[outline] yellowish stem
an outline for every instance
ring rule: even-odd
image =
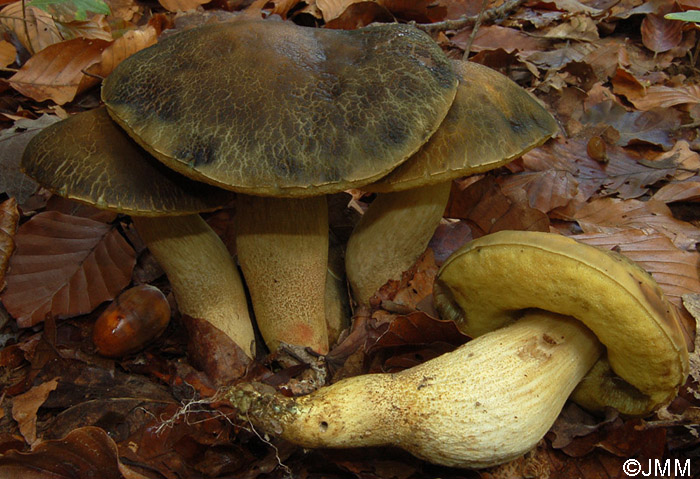
[[[328,337],[325,312],[325,290],[328,261],[328,216],[325,196],[300,199],[278,198],[268,198],[240,195],[237,200],[236,227],[237,237],[236,241],[238,258],[251,296],[257,324],[268,347],[274,351],[281,342],[308,347],[321,354],[328,353]]]
[[[425,250],[443,215],[449,197],[451,182],[447,182],[398,192],[380,194],[371,205],[355,228],[348,242],[346,252],[346,273],[356,302],[365,305],[381,286],[390,280],[399,280],[403,272],[409,269]]]
[[[236,343],[250,358],[254,358],[254,332],[249,314],[245,292],[238,270],[223,242],[198,214],[185,216],[148,218],[139,216],[132,218],[141,237],[166,273],[173,289],[180,311],[194,318],[204,319],[222,331]]]

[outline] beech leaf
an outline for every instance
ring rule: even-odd
[[[30,58],[8,81],[13,88],[23,94],[37,101],[53,100],[57,104],[62,105],[74,99],[77,94],[98,83],[98,79],[85,75],[82,71],[101,60],[102,53],[111,43],[104,40],[76,38],[68,41],[51,45]]]
[[[36,414],[38,410],[46,400],[51,391],[55,390],[58,384],[58,379],[53,379],[49,381],[33,387],[26,392],[13,398],[12,407],[12,416],[19,425],[19,429],[25,439],[30,445],[35,443],[37,439],[36,432],[37,419]]]
[[[20,227],[15,238],[16,250],[10,262],[10,272],[6,277],[7,287],[2,296],[3,303],[20,327],[29,327],[43,321],[47,314],[61,318],[70,317],[90,312],[104,301],[111,300],[129,284],[135,263],[135,252],[113,226],[85,218],[75,217],[56,212],[45,212],[37,215]]]

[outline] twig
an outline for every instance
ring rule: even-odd
[[[488,2],[488,0],[482,0],[482,5],[476,20],[470,36],[465,48],[463,56],[464,61],[468,60],[469,52],[470,54],[471,47],[475,38],[483,18]]]
[[[415,26],[420,29],[429,33],[451,30],[458,30],[476,23],[479,15],[471,16],[465,15],[457,19],[449,20],[426,24],[416,24]],[[483,11],[482,21],[493,21],[497,19],[505,17],[507,13],[523,4],[526,0],[507,0],[502,5]]]
[[[31,40],[29,33],[26,16],[26,7],[25,0],[22,0],[21,4],[24,29],[27,40],[27,44],[29,52],[33,56],[35,52]]]

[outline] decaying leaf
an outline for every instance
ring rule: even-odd
[[[28,327],[44,321],[47,314],[60,318],[70,317],[90,312],[102,302],[113,299],[129,283],[135,262],[135,254],[133,250],[113,226],[87,219],[65,215],[57,212],[45,212],[35,216],[20,227],[15,238],[16,250],[10,262],[10,273],[6,276],[7,286],[2,296],[3,303],[20,327]]]
[[[653,197],[655,200],[669,203],[679,201],[696,201],[700,200],[700,181],[687,181],[685,182],[674,182],[666,185],[659,189]]]
[[[64,479],[96,477],[103,479],[150,479],[120,462],[118,450],[116,444],[102,429],[95,427],[85,427],[73,431],[61,440],[52,440],[39,443],[28,453],[9,451],[0,458],[0,474],[4,477],[29,477],[33,479]]]
[[[102,52],[108,47],[109,42],[97,39],[88,40],[79,38],[49,46],[28,60],[19,71],[11,77],[8,81],[13,88],[25,95],[37,101],[53,100],[57,104],[62,105],[74,99],[77,94],[98,83],[99,79],[83,74],[84,70],[101,60]]]
[[[19,220],[19,213],[17,207],[17,201],[13,197],[0,204],[0,292],[4,289],[5,284],[4,277],[6,273],[10,257],[14,249],[14,236],[16,232]]]

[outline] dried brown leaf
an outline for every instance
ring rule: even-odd
[[[142,7],[134,0],[104,0],[110,8],[111,13],[110,18],[114,18],[126,21],[131,21],[136,13],[140,11]]]
[[[682,36],[683,22],[668,20],[664,18],[662,14],[651,13],[647,15],[642,22],[641,29],[643,45],[653,52],[658,53],[666,52],[681,44]]]
[[[356,29],[361,28],[375,22],[391,22],[395,20],[390,12],[380,4],[373,1],[361,1],[349,5],[342,14],[326,23],[325,27],[333,29]]]
[[[547,29],[543,33],[544,37],[548,38],[564,40],[572,40],[588,42],[595,42],[599,39],[597,23],[591,18],[585,15],[575,15],[568,19],[565,23],[561,23]]]
[[[2,296],[3,303],[20,327],[28,327],[43,321],[47,314],[62,318],[88,313],[104,301],[111,300],[128,285],[135,262],[135,254],[133,250],[114,227],[85,218],[74,217],[55,212],[44,212],[35,216],[20,227],[15,238],[16,250],[10,262],[10,271],[6,278],[7,286]]]
[[[503,193],[493,177],[487,176],[463,190],[453,187],[448,205],[444,217],[464,219],[469,221],[472,228],[472,233],[474,238],[498,231],[507,229],[541,231],[549,231],[549,220],[545,214],[529,206],[524,194],[514,202],[515,193],[511,199]]]
[[[24,48],[31,52],[38,52],[53,44],[63,41],[63,37],[50,14],[40,9],[33,7],[26,7],[26,19],[24,18],[22,10],[22,2],[17,1],[9,4],[0,10],[0,25],[5,27],[15,35]]]
[[[630,99],[636,108],[642,110],[650,110],[658,107],[665,108],[682,104],[695,104],[700,103],[700,84],[693,84],[691,85],[684,85],[676,87],[658,86],[651,86],[647,88],[645,94],[638,98]]]
[[[158,0],[161,5],[167,10],[171,12],[176,12],[181,11],[183,12],[193,10],[202,5],[209,3],[212,0]]]
[[[145,25],[138,29],[130,30],[112,43],[102,51],[100,60],[86,69],[89,73],[103,77],[107,77],[121,61],[140,50],[149,47],[157,42],[157,33],[155,28],[149,25]]]
[[[147,477],[122,464],[119,460],[119,454],[116,443],[101,429],[96,427],[85,427],[73,431],[61,440],[54,440],[42,442],[35,446],[32,451],[27,453],[11,451],[0,457],[0,477],[22,477],[30,479],[67,479],[97,477],[104,479],[148,479]]]
[[[548,213],[554,209],[568,205],[570,201],[577,198],[579,194],[578,181],[569,171],[550,169],[536,172],[525,172],[503,178],[500,183],[502,191],[506,196],[510,196],[518,190],[525,191],[530,206],[544,213]]]
[[[2,291],[5,285],[4,279],[7,269],[10,257],[14,250],[14,236],[16,232],[19,219],[19,212],[17,208],[17,202],[15,198],[11,198],[0,204],[0,291]]]
[[[666,203],[668,203],[679,201],[700,201],[700,181],[688,181],[686,182],[676,182],[670,183],[662,187],[654,195],[652,199]]]
[[[28,444],[33,445],[37,439],[36,431],[37,417],[36,415],[38,410],[44,403],[51,392],[56,389],[58,383],[58,379],[53,379],[33,387],[26,392],[13,398],[12,413],[13,419],[18,423],[20,431]]]
[[[603,233],[611,235],[627,229],[636,229],[648,234],[656,232],[668,237],[678,249],[691,252],[700,238],[700,230],[692,225],[683,221],[676,220],[669,209],[665,204],[655,200],[644,201],[632,200],[622,200],[611,198],[600,198],[589,202],[580,209],[573,217],[579,224],[585,233]]]
[[[487,50],[491,50],[502,49],[509,53],[517,51],[524,52],[528,52],[545,51],[549,49],[550,40],[534,37],[516,29],[493,25],[480,26],[470,50],[476,52]],[[460,48],[465,49],[471,35],[471,31],[466,30],[462,30],[455,35],[452,39],[453,43]]]
[[[357,3],[365,3],[365,0],[316,0],[316,5],[323,15],[323,20],[327,23],[341,16],[350,5]],[[369,3],[376,3],[374,2],[366,2]]]
[[[11,77],[8,81],[12,87],[21,93],[37,101],[53,100],[57,104],[62,105],[74,99],[77,94],[98,83],[98,79],[85,75],[82,71],[101,60],[102,52],[111,44],[103,40],[77,38],[49,46],[28,60],[19,71]]]
[[[65,41],[76,38],[93,39],[98,39],[108,41],[112,41],[113,39],[108,22],[103,15],[96,15],[93,20],[83,21],[72,21],[68,23],[61,23],[60,26],[62,35]]]
[[[590,108],[582,118],[582,122],[591,125],[607,125],[613,127],[619,134],[618,145],[625,146],[635,143],[648,143],[660,146],[666,150],[670,149],[675,143],[670,133],[680,126],[680,113],[670,109],[657,109],[641,112],[628,112],[620,105],[611,101],[606,101]]]
[[[15,47],[11,43],[4,40],[0,40],[0,67],[6,67],[14,63],[17,53]]]

